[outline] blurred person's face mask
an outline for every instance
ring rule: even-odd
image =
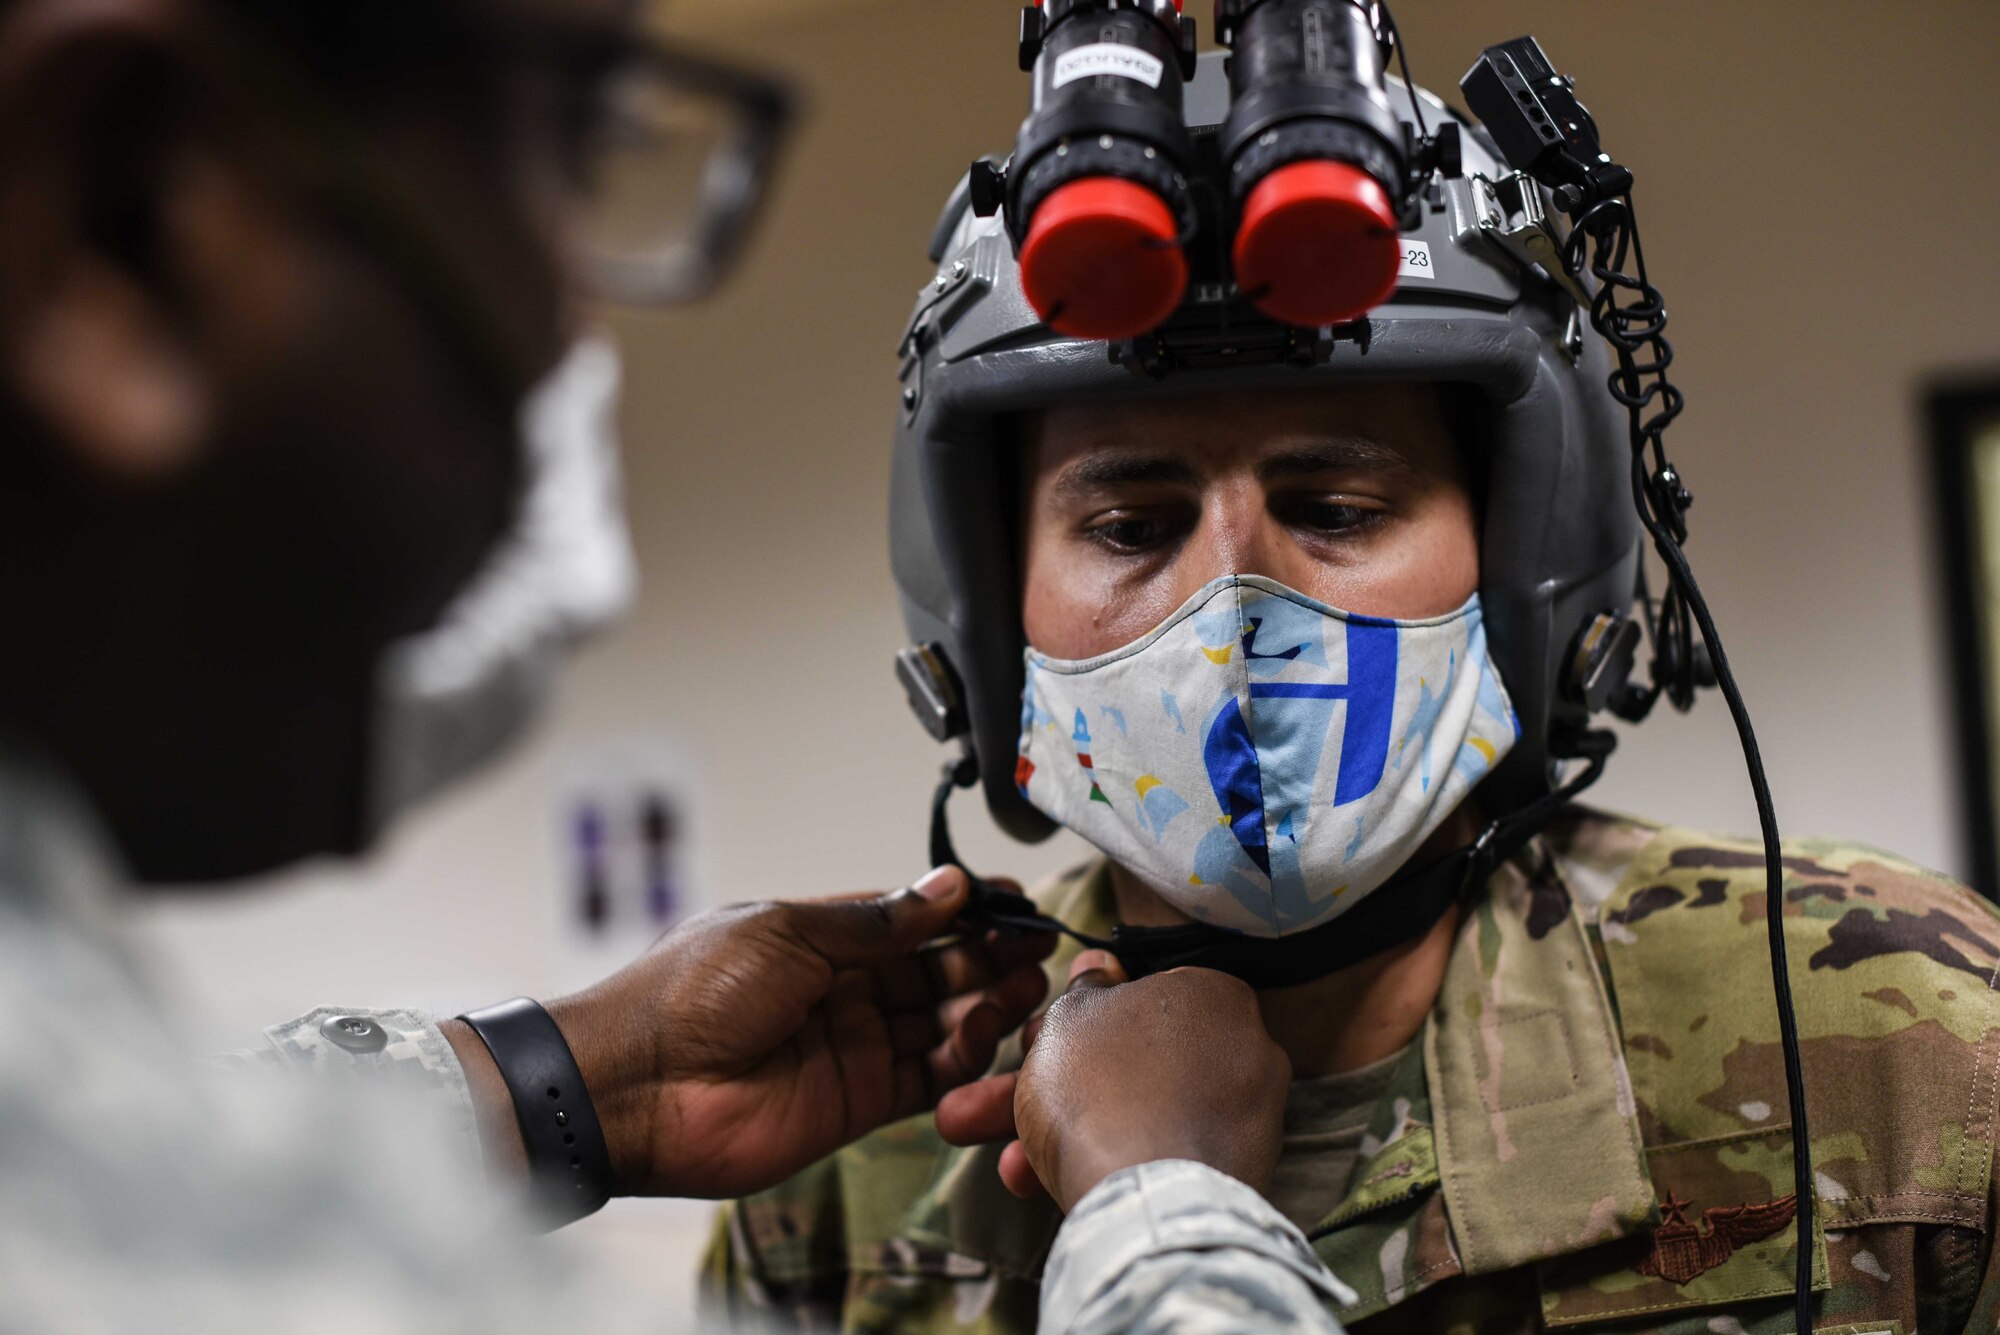
[[[615,346],[600,337],[579,340],[528,396],[520,412],[524,492],[512,525],[432,629],[390,645],[381,662],[371,723],[365,819],[371,835],[411,805],[483,763],[503,747],[539,709],[574,644],[618,618],[634,596],[636,568],[621,502],[615,424],[621,370]]]
[[[1236,574],[1209,583],[1156,629],[1122,649],[1085,660],[1062,661],[1029,649],[1016,780],[1030,803],[1088,840],[1195,921],[1264,938],[1299,933],[1342,915],[1391,878],[1515,743],[1520,726],[1489,657],[1478,596],[1445,617],[1403,621],[1344,613],[1267,578]]]

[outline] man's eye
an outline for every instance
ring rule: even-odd
[[[1141,551],[1157,545],[1167,534],[1167,525],[1161,519],[1150,517],[1120,517],[1106,520],[1091,526],[1085,533],[1090,540],[1114,551],[1125,552]]]
[[[1351,533],[1371,526],[1382,517],[1377,511],[1359,505],[1330,501],[1302,501],[1292,507],[1292,522],[1327,533]]]

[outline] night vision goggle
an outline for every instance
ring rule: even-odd
[[[1422,190],[1436,172],[1460,173],[1459,126],[1450,121],[1430,132],[1412,91],[1409,122],[1398,118],[1385,72],[1399,42],[1385,6],[1355,0],[1216,0],[1216,35],[1229,52],[1230,107],[1221,125],[1191,132],[1184,120],[1184,88],[1196,65],[1196,25],[1177,0],[1041,0],[1022,14],[1019,60],[1033,75],[1033,101],[1007,166],[976,162],[970,180],[972,207],[984,217],[1003,211],[1028,300],[1047,326],[1072,338],[1121,340],[1152,331],[1179,307],[1191,283],[1231,285],[1269,318],[1298,327],[1338,326],[1358,320],[1391,294],[1402,267],[1401,229],[1418,215]]]

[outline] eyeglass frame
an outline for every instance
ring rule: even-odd
[[[438,319],[440,329],[475,378],[500,402],[510,403],[535,372],[496,330],[485,295],[463,281],[444,243],[411,207],[398,182],[381,172],[342,114],[328,100],[305,90],[315,82],[281,45],[229,24],[202,23],[208,51],[262,114],[266,131],[301,135],[317,149],[313,160],[281,152],[333,221],[375,252]],[[749,132],[743,159],[749,170],[731,196],[701,205],[706,221],[692,262],[643,290],[605,291],[606,272],[589,275],[598,296],[618,304],[657,307],[696,299],[715,289],[740,254],[764,197],[772,166],[796,110],[796,95],[784,81],[638,33],[597,26],[557,22],[509,25],[505,30],[459,25],[445,31],[461,52],[468,41],[508,49],[535,59],[569,59],[605,79],[625,60],[644,59],[694,89],[724,96]],[[446,22],[465,17],[450,0],[441,0],[431,13]]]
[[[729,154],[732,170],[724,173],[718,189],[713,157],[704,174],[695,235],[684,264],[649,278],[643,272],[658,266],[647,261],[592,257],[592,283],[607,299],[637,306],[670,305],[697,299],[712,292],[740,257],[757,217],[769,196],[768,185],[779,153],[796,114],[797,99],[789,85],[774,77],[650,37],[618,37],[607,72],[632,60],[643,61],[674,86],[724,100],[731,110],[731,135],[717,152]]]

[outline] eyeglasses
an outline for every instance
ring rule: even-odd
[[[361,56],[378,66],[414,68],[479,52],[558,69],[558,152],[573,187],[565,212],[575,270],[600,296],[625,304],[654,306],[689,300],[712,290],[743,250],[792,115],[792,94],[777,80],[602,26],[498,21],[487,6],[474,11],[456,0],[379,0],[399,15],[398,44],[364,44]],[[477,376],[491,384],[497,400],[510,401],[540,370],[536,352],[511,346],[490,294],[461,270],[453,247],[405,179],[382,158],[298,54],[299,44],[278,40],[261,25],[212,22],[202,25],[218,86],[236,94],[246,123],[261,131],[261,147],[314,195],[329,221],[372,249],[409,292],[435,312]],[[375,33],[365,22],[347,23],[340,7],[304,6],[284,12],[325,20],[350,37]]]
[[[793,115],[793,96],[775,79],[650,41],[622,42],[595,82],[579,137],[585,180],[582,233],[584,274],[603,297],[622,303],[652,307],[690,300],[712,291],[740,255],[765,195],[775,161]]]

